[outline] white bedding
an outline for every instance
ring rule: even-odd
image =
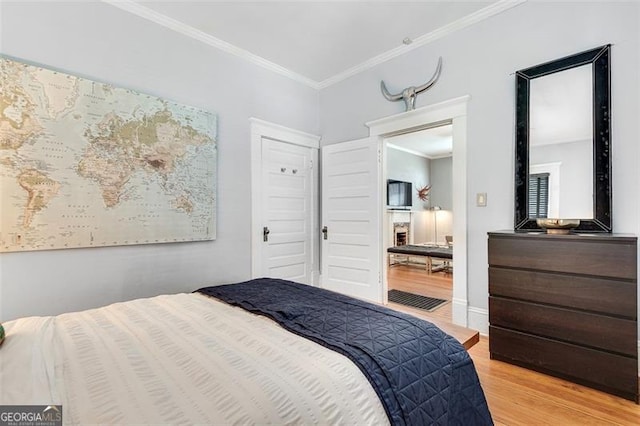
[[[199,294],[179,294],[124,302],[93,310],[50,317],[32,317],[5,323],[7,338],[0,350],[0,404],[63,404],[63,422],[76,424],[99,423],[124,423],[309,424],[388,424],[388,418],[374,390],[355,364],[343,356],[283,329],[272,321]]]

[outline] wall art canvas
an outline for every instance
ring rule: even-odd
[[[0,252],[208,240],[216,239],[216,221],[217,116],[213,113],[145,94],[0,56]]]

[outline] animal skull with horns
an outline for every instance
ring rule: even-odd
[[[424,84],[417,87],[411,86],[404,89],[401,93],[393,95],[389,93],[383,80],[381,80],[381,91],[385,98],[390,101],[395,101],[404,100],[406,109],[405,111],[415,110],[415,102],[418,94],[419,94],[433,86],[439,78],[442,66],[442,57],[440,57],[434,74],[430,80]]]

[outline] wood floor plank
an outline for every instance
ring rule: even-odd
[[[489,358],[488,339],[481,335],[480,342],[468,350],[474,362],[493,417],[496,424],[515,425],[549,424],[555,425],[640,425],[640,406],[630,401],[560,379]]]
[[[443,272],[433,273],[428,273],[423,267],[416,265],[395,265],[388,269],[387,280],[388,278],[388,290],[395,289],[425,296],[443,299],[450,301],[452,300],[452,274]],[[427,312],[423,310],[406,307],[411,310],[411,314],[416,314],[428,320],[431,319],[445,323],[451,324],[451,318],[452,312],[451,303],[448,303],[443,306],[431,312]]]
[[[396,265],[388,269],[388,290],[395,289],[425,296],[444,299],[450,302],[431,312],[395,303],[389,302],[387,307],[411,314],[431,322],[462,343],[467,350],[479,341],[479,333],[474,330],[452,324],[451,317],[452,279],[451,274],[442,272],[434,273],[429,273],[422,267],[415,265]]]
[[[495,425],[499,426],[558,425],[566,426],[581,425],[640,425],[640,405],[624,399],[567,381],[502,362],[489,359],[488,338],[481,336],[478,343],[467,349],[473,360],[492,414]],[[398,265],[389,269],[388,277],[389,287],[418,294],[451,300],[452,290],[451,274],[429,274],[422,268],[415,266]],[[430,313],[400,305],[392,307],[429,320],[444,329],[442,325],[451,324],[451,303]]]

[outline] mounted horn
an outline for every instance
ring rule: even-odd
[[[380,85],[382,93],[387,100],[392,101],[397,101],[403,99],[403,97],[402,93],[391,95],[387,89],[383,80],[382,79]]]
[[[428,89],[436,83],[439,78],[441,72],[442,66],[442,57],[439,57],[439,59],[436,70],[434,74],[430,80],[426,83],[416,88],[415,87],[416,95]]]
[[[415,110],[415,101],[418,94],[428,89],[434,85],[440,77],[442,66],[442,57],[440,57],[437,66],[435,73],[429,81],[422,85],[417,87],[411,86],[404,89],[401,93],[393,95],[388,91],[383,80],[382,79],[380,85],[383,96],[390,101],[404,100],[405,104],[405,111]]]

